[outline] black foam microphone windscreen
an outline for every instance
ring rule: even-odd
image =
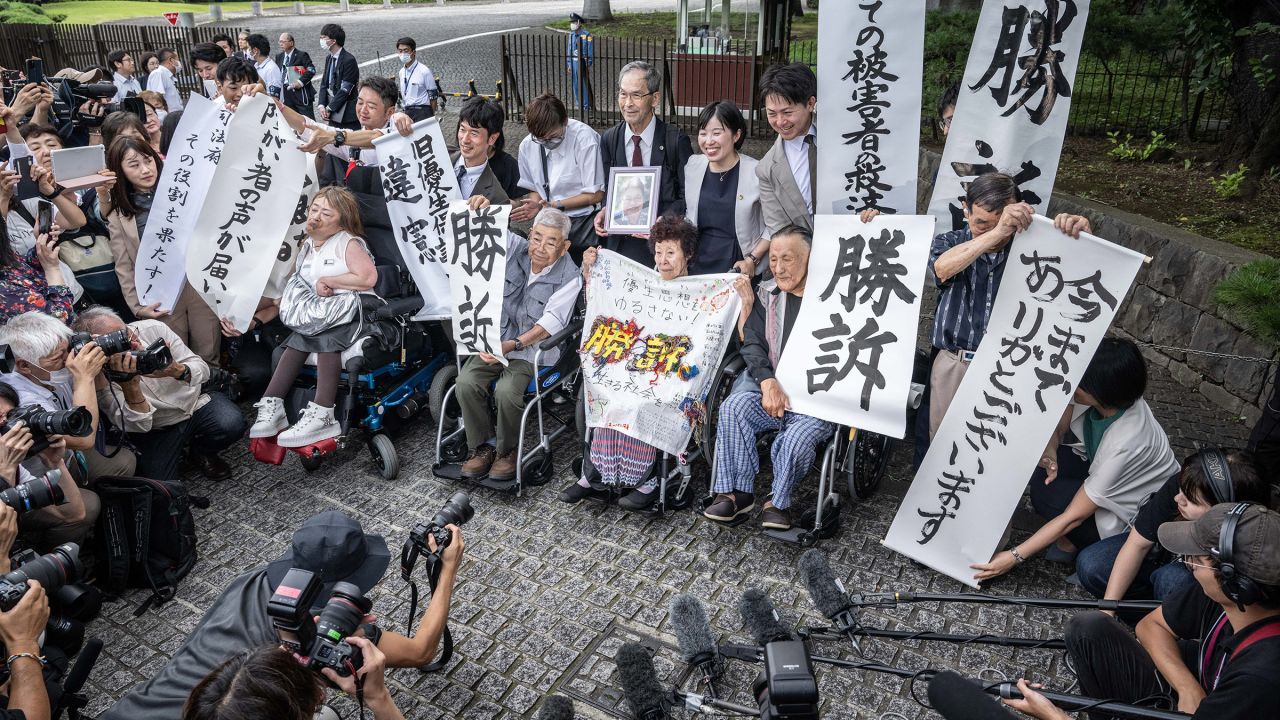
[[[830,619],[849,609],[850,604],[847,596],[841,588],[826,559],[825,554],[816,549],[809,549],[800,556],[799,569],[804,583],[815,607],[826,617]]]
[[[1013,720],[1017,716],[1000,706],[998,702],[985,692],[979,684],[952,671],[943,671],[934,676],[929,682],[928,695],[930,705],[947,720]]]
[[[710,623],[703,605],[700,600],[690,594],[679,594],[672,599],[669,606],[672,628],[682,655],[686,662],[695,663],[714,658],[717,652],[717,644],[711,630]]]
[[[545,698],[536,720],[573,720],[575,716],[573,702],[568,698],[561,695],[550,695]]]
[[[80,691],[103,649],[104,644],[101,639],[94,637],[89,639],[77,658],[76,662],[72,665],[63,684],[64,693],[72,693]]]
[[[793,639],[792,631],[781,623],[775,609],[766,592],[757,588],[750,588],[743,593],[739,603],[739,610],[746,628],[758,646],[762,646],[774,641]]]
[[[644,646],[638,643],[625,643],[620,647],[615,660],[623,693],[637,720],[659,720],[668,716],[667,710],[668,706],[667,696],[658,681],[651,654]]]

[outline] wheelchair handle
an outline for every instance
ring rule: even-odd
[[[415,295],[390,301],[385,305],[380,307],[374,311],[372,318],[382,320],[391,319],[403,315],[413,314],[422,308],[424,301],[420,296]]]
[[[575,321],[571,320],[566,326],[540,343],[539,349],[544,352],[554,349],[574,334],[581,331],[581,327]]]

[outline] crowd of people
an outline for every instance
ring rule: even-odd
[[[317,296],[363,307],[377,288],[379,264],[403,265],[384,198],[375,139],[438,113],[437,83],[410,36],[396,40],[396,77],[362,76],[342,26],[330,23],[320,30],[321,67],[284,32],[272,44],[257,32],[195,45],[190,53],[112,51],[95,76],[112,78],[117,95],[87,102],[62,124],[50,114],[54,93],[47,84],[25,83],[0,105],[0,340],[14,360],[0,378],[0,416],[31,405],[53,412],[85,408],[92,419],[88,435],[57,435],[32,454],[30,428],[12,421],[0,438],[1,480],[7,487],[60,471],[67,502],[21,516],[0,505],[0,562],[17,536],[38,550],[90,539],[100,508],[93,484],[101,477],[133,475],[180,483],[185,469],[214,482],[233,473],[219,454],[247,436],[298,449],[342,434],[335,408],[344,352],[360,337],[362,312],[298,324],[288,298],[262,297],[248,333],[219,318],[188,283],[172,307],[142,304],[134,280],[135,264],[184,100],[175,82],[189,62],[213,102],[233,112],[246,96],[265,94],[276,103],[304,149],[315,150],[321,187],[311,202],[293,275]],[[711,102],[699,114],[695,139],[658,115],[663,78],[655,65],[636,60],[621,67],[615,88],[620,122],[601,133],[571,117],[563,99],[548,92],[527,101],[527,134],[511,157],[504,142],[505,109],[493,99],[469,98],[459,110],[452,162],[461,193],[474,208],[510,203],[512,222],[528,231],[509,234],[501,324],[502,356],[478,354],[461,363],[457,391],[469,452],[460,469],[463,478],[513,479],[520,421],[539,343],[573,322],[602,247],[655,269],[663,281],[708,273],[734,273],[742,305],[734,340],[747,366],[719,409],[708,520],[732,524],[756,512],[764,529],[790,529],[796,491],[833,424],[794,411],[774,372],[806,294],[817,175],[816,76],[804,63],[771,65],[759,79],[763,112],[778,138],[760,160],[742,153],[748,123],[732,101]],[[1083,617],[1068,630],[1084,686],[1111,698],[1174,692],[1178,708],[1204,716],[1260,717],[1280,711],[1273,684],[1243,698],[1238,683],[1279,667],[1280,639],[1259,643],[1236,659],[1231,642],[1280,619],[1280,516],[1271,510],[1271,486],[1245,451],[1205,449],[1180,464],[1146,400],[1146,362],[1132,341],[1107,338],[1094,356],[1028,484],[1031,505],[1046,524],[974,568],[976,580],[991,581],[1037,554],[1075,567],[1072,580],[1101,599],[1154,597],[1169,603],[1138,624],[1139,647],[1112,618]],[[109,711],[107,718],[311,717],[323,697],[323,686],[279,647],[266,607],[285,570],[299,566],[368,591],[387,568],[386,543],[340,513],[323,513],[300,527],[286,558],[234,580],[166,667]],[[963,228],[933,238],[928,269],[937,286],[929,394],[913,431],[918,465],[985,334],[1010,249],[1035,214],[1009,175],[980,175],[966,188]],[[453,526],[454,542],[442,551],[444,576],[413,639],[363,625],[364,691],[376,718],[400,717],[380,678],[384,667],[420,666],[434,657],[464,543]],[[657,499],[656,449],[617,430],[597,429],[588,454],[599,479],[583,474],[559,494],[573,504],[616,487],[625,510],[648,510]],[[613,233],[605,178],[616,168],[660,167],[653,226],[640,235]],[[40,702],[12,684],[29,682],[34,640],[25,629],[48,610],[38,589],[0,617],[0,638],[13,656],[9,709],[40,718]],[[103,144],[107,163],[96,186],[70,189],[55,183],[50,154],[59,148]],[[316,394],[292,425],[283,402],[305,362],[315,357]],[[163,345],[167,362],[142,372],[137,353],[103,351],[106,337],[134,351]],[[570,44],[575,86],[591,45],[577,18]],[[1177,658],[1175,639],[1210,641],[1198,670]],[[759,494],[760,432],[773,431],[768,493]],[[1089,219],[1063,213],[1053,223],[1071,237],[1092,230]],[[1020,709],[1042,718],[1056,717],[1025,684]],[[955,89],[943,94],[937,122],[945,135],[954,113]],[[623,200],[623,225],[646,215],[640,204]],[[1118,652],[1130,658],[1127,674],[1107,670]],[[106,104],[132,98],[143,104],[105,114]],[[237,399],[252,400],[257,414],[248,424]],[[351,679],[326,671],[327,679],[354,693]],[[1224,622],[1200,624],[1220,606]]]

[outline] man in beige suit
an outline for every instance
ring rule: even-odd
[[[790,224],[812,231],[816,174],[816,76],[804,62],[770,66],[761,77],[760,88],[769,124],[778,134],[777,140],[756,167],[766,238]]]

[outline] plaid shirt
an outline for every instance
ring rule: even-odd
[[[940,291],[932,336],[932,344],[939,349],[949,351],[975,351],[986,331],[1009,252],[1007,244],[1003,250],[978,256],[969,266],[946,281],[936,280]],[[971,231],[967,227],[935,236],[930,251],[930,268],[932,272],[939,256],[954,247],[972,239]]]

